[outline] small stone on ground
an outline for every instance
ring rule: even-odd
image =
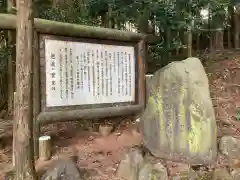
[[[229,157],[230,158],[240,158],[240,140],[231,136],[225,136],[223,137],[222,137],[220,141],[219,148],[222,153],[223,154]]]
[[[67,159],[59,159],[61,160],[57,160],[56,163],[54,163],[53,167],[48,170],[42,175],[41,180],[55,180],[59,179],[64,180],[80,180],[82,179],[79,172],[78,168],[77,168],[75,163],[71,160]]]
[[[118,167],[117,172],[117,176],[128,180],[138,180],[138,176],[140,169],[142,166],[144,162],[143,154],[141,150],[138,148],[131,148],[129,152],[125,154],[123,159],[121,161]]]

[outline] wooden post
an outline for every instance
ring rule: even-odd
[[[16,162],[15,156],[15,152],[16,154],[15,149],[15,140],[16,136],[15,138],[16,132],[16,123],[13,123],[13,137],[12,152],[12,162],[14,169],[15,167],[15,160]],[[15,109],[16,105],[16,92],[14,92],[14,113],[13,111],[14,118],[16,115]]]
[[[40,125],[37,121],[37,118],[40,112],[40,68],[39,49],[39,37],[37,32],[35,31],[34,30],[33,49],[33,84],[32,82],[33,90],[33,130],[34,148],[34,154],[35,160],[37,160],[39,155],[39,139],[40,129]]]
[[[13,112],[14,104],[14,89],[15,81],[14,74],[15,70],[14,69],[13,62],[15,59],[15,38],[16,40],[15,36],[16,36],[14,31],[13,30],[9,30],[8,33],[8,47],[11,47],[12,49],[11,53],[8,58],[8,112],[12,113]],[[14,5],[13,0],[8,0],[7,3],[7,7],[8,13],[11,13],[12,11],[13,3]]]
[[[138,67],[139,65],[138,72],[139,75],[138,80],[138,99],[139,103],[143,108],[145,105],[145,66],[146,60],[145,62],[146,54],[146,41],[142,40],[138,43]]]
[[[16,168],[15,177],[16,180],[35,180],[36,178],[34,163],[33,152],[33,135],[32,102],[32,69],[33,47],[32,49],[33,41],[33,25],[32,0],[17,0],[17,33],[16,56],[16,101],[14,121],[16,129],[14,137],[15,150],[15,170]]]
[[[138,95],[138,99],[140,106],[141,104],[141,109],[139,113],[135,117],[135,119],[139,119],[143,113],[145,108],[145,65],[147,62],[145,61],[147,54],[146,56],[147,51],[146,50],[147,46],[146,41],[143,40],[138,43],[138,65],[140,66],[139,69],[138,86],[138,91],[139,91]]]
[[[39,159],[45,161],[49,160],[51,157],[52,150],[51,141],[51,137],[49,136],[43,136],[39,137]]]

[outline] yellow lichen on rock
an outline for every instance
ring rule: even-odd
[[[180,108],[179,115],[179,122],[180,120],[179,125],[180,125],[179,142],[179,149],[181,152],[182,148],[184,150],[187,146],[187,134],[186,129],[185,112],[185,108],[182,103],[180,103],[179,108]],[[186,91],[183,85],[182,87],[181,85],[180,90],[180,102],[183,102],[184,94],[185,96]]]

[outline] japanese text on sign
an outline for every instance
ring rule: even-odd
[[[99,44],[75,42],[45,39],[46,78],[46,107],[66,106],[77,105],[97,104],[110,103],[131,102],[135,100],[135,55],[133,46],[122,46]]]

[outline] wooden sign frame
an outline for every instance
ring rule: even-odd
[[[58,36],[49,35],[36,33],[37,38],[35,38],[35,47],[34,59],[33,94],[33,99],[35,106],[39,105],[34,112],[36,118],[39,123],[51,123],[55,121],[62,121],[82,119],[90,119],[110,117],[119,116],[124,116],[136,114],[140,112],[144,108],[145,102],[145,53],[146,51],[145,42],[142,40],[138,42],[134,41],[126,42],[114,40],[108,40],[85,38],[78,38]],[[95,43],[111,45],[134,46],[135,52],[135,101],[133,102],[116,103],[106,104],[80,105],[74,106],[47,107],[45,102],[46,98],[46,85],[45,83],[46,79],[45,54],[44,41],[45,39],[60,40],[75,42],[80,42]],[[40,113],[37,116],[37,111]]]

